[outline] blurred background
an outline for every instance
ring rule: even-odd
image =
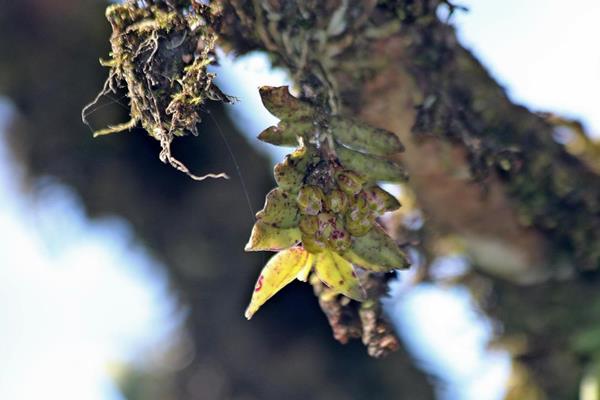
[[[450,279],[469,268],[468,261],[459,255],[436,260],[437,282],[410,285],[411,271],[399,274],[385,306],[406,347],[383,360],[370,359],[359,342],[343,346],[335,342],[309,285],[292,284],[267,304],[250,323],[242,317],[256,276],[269,255],[242,252],[264,194],[274,185],[271,169],[284,153],[254,139],[258,132],[277,121],[261,105],[256,87],[289,82],[285,71],[271,69],[265,55],[256,53],[236,59],[223,56],[217,69],[219,87],[241,100],[232,106],[210,105],[198,136],[175,140],[173,150],[195,173],[226,171],[232,179],[196,183],[158,160],[159,145],[140,130],[92,140],[90,129],[81,123],[80,110],[101,88],[107,73],[97,62],[108,54],[109,27],[103,16],[106,3],[99,0],[24,0],[3,2],[0,12],[0,347],[0,399],[127,400],[180,399],[424,399],[491,400],[504,398],[511,379],[511,359],[503,349],[490,347],[495,323],[477,308],[470,292]],[[460,37],[507,90],[512,99],[535,110],[553,112],[582,121],[590,133],[600,134],[600,56],[595,38],[600,37],[600,3],[596,0],[543,0],[517,1],[463,0],[469,11],[452,16]],[[91,115],[93,130],[126,119],[126,97],[103,98]]]

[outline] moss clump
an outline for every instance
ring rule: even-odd
[[[125,86],[129,98],[131,119],[127,122],[96,131],[94,137],[129,130],[140,124],[147,132],[161,144],[160,159],[195,179],[228,177],[224,174],[208,174],[201,177],[191,174],[186,166],[171,155],[170,146],[175,136],[180,136],[190,133],[198,135],[197,126],[200,121],[200,108],[206,100],[230,102],[230,98],[222,93],[213,82],[214,74],[208,73],[207,68],[214,60],[213,51],[217,35],[211,29],[217,22],[217,10],[193,1],[164,1],[142,2],[129,0],[121,4],[110,5],[106,10],[106,16],[112,27],[110,60],[101,60],[102,65],[111,69],[103,89],[94,101],[83,110],[82,117],[85,123],[88,110],[102,96]]]

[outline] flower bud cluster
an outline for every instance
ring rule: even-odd
[[[325,180],[328,184],[307,183],[307,177],[317,164],[322,161],[316,154],[316,150],[309,147],[301,147],[291,154],[282,162],[275,166],[275,178],[280,190],[295,198],[295,206],[300,216],[298,222],[303,248],[312,253],[319,253],[326,249],[342,254],[350,248],[353,238],[365,235],[376,223],[376,218],[385,212],[397,209],[400,205],[394,197],[378,186],[367,182],[358,173],[343,168],[337,163],[329,162],[327,170],[330,178]]]

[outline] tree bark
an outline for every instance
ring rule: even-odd
[[[586,342],[585,350],[572,344],[590,336],[595,319],[586,304],[595,303],[596,278],[600,264],[600,179],[597,162],[574,154],[554,140],[556,125],[553,119],[513,104],[477,60],[458,43],[453,27],[437,19],[438,6],[455,11],[451,2],[435,0],[363,1],[350,3],[342,1],[309,2],[257,1],[250,4],[233,0],[225,3],[227,25],[222,33],[231,47],[241,51],[258,48],[269,52],[276,62],[290,69],[306,99],[319,102],[322,97],[340,105],[340,113],[357,114],[368,123],[396,132],[406,144],[406,152],[399,158],[410,172],[410,184],[426,217],[427,240],[423,245],[426,253],[435,256],[436,239],[451,236],[461,241],[476,270],[462,280],[477,293],[483,279],[493,288],[492,295],[480,298],[481,305],[501,321],[503,329],[497,333],[506,339],[518,333],[528,338],[515,357],[529,369],[526,385],[537,385],[536,397],[576,399],[581,378],[600,348],[592,341]],[[310,20],[308,27],[301,28],[301,21]],[[585,140],[589,148],[598,146]]]
[[[517,393],[535,393],[528,398],[576,399],[583,374],[597,363],[600,346],[596,313],[600,303],[597,275],[600,264],[600,180],[597,161],[577,155],[554,140],[555,121],[514,104],[468,51],[459,44],[452,27],[437,18],[437,8],[453,7],[448,1],[426,0],[302,1],[255,0],[250,2],[221,0],[223,22],[217,28],[223,48],[240,53],[258,49],[268,52],[276,64],[288,67],[304,99],[326,105],[331,113],[354,114],[376,126],[398,133],[407,149],[399,158],[410,172],[410,185],[427,220],[421,251],[431,259],[439,254],[436,243],[449,236],[460,239],[474,267],[460,282],[470,288],[482,306],[499,324],[498,341],[513,352],[519,384],[507,397],[522,398]],[[193,364],[180,374],[179,398],[206,398],[207,393],[217,393],[214,398],[398,398],[425,399],[434,396],[426,378],[415,369],[404,351],[383,361],[367,360],[358,347],[327,347],[323,321],[305,288],[291,288],[262,313],[266,316],[249,325],[233,317],[240,313],[260,256],[242,255],[241,249],[251,225],[238,201],[242,194],[232,182],[213,182],[196,185],[154,160],[155,147],[141,132],[93,142],[80,132],[78,108],[101,86],[101,74],[91,65],[108,33],[90,21],[99,21],[100,7],[73,2],[61,9],[33,1],[4,6],[2,26],[20,34],[18,44],[1,35],[2,47],[15,56],[1,63],[0,89],[14,100],[25,119],[11,140],[33,177],[51,173],[77,189],[92,215],[115,213],[129,219],[142,239],[168,267],[176,291],[190,306],[190,326],[198,352]],[[255,205],[270,186],[264,161],[236,135],[230,135]],[[203,136],[175,149],[204,169],[228,169],[227,152],[217,144],[220,138]],[[234,131],[217,107],[213,112],[226,132]],[[23,19],[34,19],[30,25],[14,24]],[[54,44],[40,49],[41,39]],[[213,238],[228,237],[227,244]],[[217,376],[221,386],[208,379]],[[423,279],[432,279],[424,268]],[[77,54],[81,63],[68,56]]]
[[[80,120],[80,109],[98,92],[107,73],[97,65],[98,57],[108,53],[108,24],[102,18],[104,6],[96,1],[64,1],[59,5],[31,0],[4,5],[0,17],[0,49],[11,56],[0,58],[0,92],[12,99],[19,115],[8,136],[12,149],[26,168],[28,182],[33,184],[39,177],[52,176],[78,191],[91,218],[116,215],[127,219],[139,238],[165,267],[171,281],[173,293],[188,312],[187,327],[193,342],[190,365],[177,372],[170,396],[179,399],[393,399],[398,398],[433,399],[433,389],[428,377],[418,370],[404,349],[380,362],[370,359],[361,345],[340,346],[333,341],[326,321],[307,285],[292,285],[249,323],[242,316],[254,279],[268,255],[243,253],[243,248],[254,221],[245,204],[244,195],[227,149],[217,131],[219,125],[240,165],[252,204],[256,209],[273,183],[267,160],[249,145],[217,104],[206,105],[204,118],[199,137],[185,137],[174,142],[173,149],[192,170],[225,170],[233,179],[197,183],[157,160],[159,145],[141,129],[94,140]],[[101,108],[95,113],[98,123],[123,120],[127,116],[116,106]],[[162,400],[161,392],[145,392]],[[137,386],[152,385],[141,381]]]

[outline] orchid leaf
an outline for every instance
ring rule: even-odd
[[[366,270],[377,272],[387,272],[396,269],[404,269],[408,268],[410,264],[406,256],[394,240],[379,226],[374,226],[369,232],[362,236],[353,237],[350,249],[344,252],[342,256],[347,260]]]
[[[245,318],[250,319],[254,314],[263,304],[284,287],[299,276],[304,276],[305,267],[312,263],[312,255],[300,247],[294,247],[277,253],[269,260],[261,272],[257,280],[250,303],[245,312]]]
[[[334,252],[330,251],[325,251],[318,254],[315,264],[315,270],[318,278],[330,288],[336,292],[357,301],[365,301],[366,295],[354,270],[352,264]]]
[[[288,248],[298,243],[301,238],[301,231],[297,228],[278,228],[259,220],[255,223],[249,240],[245,247],[245,251],[277,251]]]

